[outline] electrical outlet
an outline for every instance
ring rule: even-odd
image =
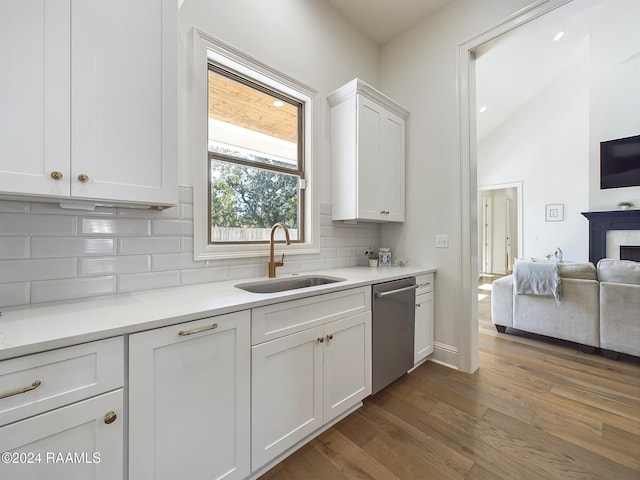
[[[449,248],[448,235],[436,235],[436,248]]]

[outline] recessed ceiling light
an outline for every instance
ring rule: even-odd
[[[284,106],[284,102],[280,100],[277,100],[273,101],[273,106],[280,108],[280,107]]]
[[[564,34],[564,32],[560,31],[562,32],[559,32],[554,36],[553,41],[556,42],[562,38]]]
[[[487,106],[483,106],[479,109],[479,113],[483,113],[487,110]]]

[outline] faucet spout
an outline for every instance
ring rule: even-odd
[[[288,229],[284,223],[278,222],[272,226],[270,234],[270,258],[268,266],[269,273],[268,276],[270,278],[276,278],[276,268],[284,265],[284,254],[282,255],[282,259],[277,262],[274,259],[274,236],[275,232],[278,228],[282,228],[284,230],[286,239],[286,244],[289,245],[290,243],[290,238]]]

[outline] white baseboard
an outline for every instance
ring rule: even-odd
[[[434,361],[434,362],[457,370],[459,363],[459,353],[458,348],[453,346],[437,342],[434,342],[434,353],[430,360]]]

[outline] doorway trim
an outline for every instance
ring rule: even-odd
[[[475,51],[484,44],[503,35],[573,0],[540,0],[516,12],[493,27],[456,46],[456,74],[457,144],[459,145],[461,222],[460,226],[461,242],[461,304],[460,309],[461,329],[460,333],[461,345],[458,369],[472,374],[479,367],[479,345],[477,292],[478,264],[477,171],[476,150]]]

